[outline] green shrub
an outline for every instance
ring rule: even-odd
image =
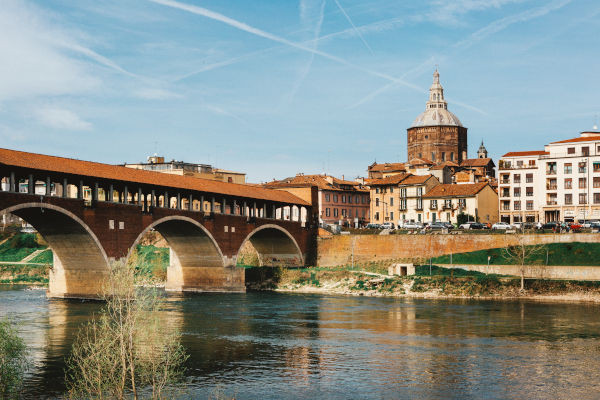
[[[0,322],[0,398],[17,398],[23,382],[23,377],[27,367],[27,350],[24,341],[20,338],[14,325],[7,319],[2,319]]]

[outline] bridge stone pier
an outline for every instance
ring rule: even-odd
[[[99,296],[113,260],[128,260],[133,249],[150,230],[158,231],[170,246],[170,264],[167,271],[166,289],[174,291],[214,291],[237,292],[245,291],[244,270],[235,266],[240,250],[248,240],[258,252],[261,265],[299,266],[314,258],[315,245],[316,217],[310,204],[287,192],[246,185],[226,183],[30,153],[0,149],[0,177],[3,183],[0,195],[0,215],[9,213],[18,216],[33,226],[48,243],[54,253],[54,263],[50,275],[48,296],[86,298]]]

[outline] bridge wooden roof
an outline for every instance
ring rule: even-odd
[[[0,164],[10,166],[50,172],[82,176],[99,179],[148,185],[218,194],[283,203],[301,205],[310,205],[310,204],[288,192],[247,185],[222,182],[199,178],[142,170],[107,164],[19,151],[0,148]]]

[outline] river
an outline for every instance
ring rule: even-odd
[[[543,303],[524,301],[426,300],[308,295],[260,292],[243,294],[204,294],[168,297],[168,309],[164,315],[169,324],[182,330],[184,344],[190,355],[187,365],[189,397],[204,399],[219,391],[237,399],[467,399],[471,398],[502,399],[600,399],[600,306],[589,304]],[[44,291],[0,286],[0,316],[11,315],[19,321],[21,333],[31,349],[32,367],[26,382],[26,398],[55,398],[63,392],[64,361],[79,325],[99,309],[100,303],[46,299]]]

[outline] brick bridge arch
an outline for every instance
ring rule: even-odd
[[[240,254],[245,244],[249,241],[258,253],[260,266],[299,266],[305,264],[306,254],[302,253],[301,249],[296,240],[286,229],[274,224],[265,224],[255,229],[245,237],[236,255],[236,260],[239,259]]]
[[[53,264],[49,277],[49,293],[59,297],[67,295],[74,297],[89,297],[90,293],[100,294],[103,282],[109,271],[109,259],[97,236],[87,224],[69,210],[52,204],[37,202],[31,202],[11,206],[0,211],[0,216],[9,213],[19,217],[34,227],[49,245],[53,252],[54,257]]]

